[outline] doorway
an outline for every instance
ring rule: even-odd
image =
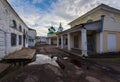
[[[75,35],[74,38],[74,48],[78,48],[78,35]]]
[[[95,52],[96,48],[95,50],[96,45],[95,38],[95,33],[93,32],[90,33],[92,34],[88,34],[87,37],[87,50],[90,51]]]

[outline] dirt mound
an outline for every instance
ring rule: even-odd
[[[15,72],[11,75],[8,77],[6,77],[0,81],[3,82],[64,82],[63,79],[63,75],[61,74],[63,74],[61,70],[57,67],[50,64],[42,64],[44,65],[40,65],[26,66],[26,67],[19,70]]]

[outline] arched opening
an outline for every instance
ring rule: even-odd
[[[17,24],[15,20],[12,20],[10,26],[10,27],[15,28],[17,28]]]
[[[88,23],[93,22],[93,21],[94,20],[90,19],[86,22]]]
[[[13,20],[13,24],[14,28],[17,28],[17,24],[15,20]]]

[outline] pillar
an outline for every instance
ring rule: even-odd
[[[99,53],[102,53],[103,51],[103,32],[100,32],[99,35],[99,42],[100,40],[99,45]]]
[[[61,49],[63,49],[63,35],[61,35]]]
[[[59,47],[59,36],[57,36],[57,47]]]
[[[49,45],[51,45],[51,38],[49,38]]]
[[[81,44],[82,56],[88,56],[87,53],[87,34],[86,29],[83,28],[81,31]]]
[[[71,38],[70,33],[67,34],[68,40],[68,50],[71,50]]]

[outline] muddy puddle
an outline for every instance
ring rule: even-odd
[[[59,66],[56,61],[57,59],[57,57],[55,57],[51,58],[50,56],[42,54],[37,54],[36,56],[36,60],[33,62],[27,65],[36,65],[41,64],[39,65],[48,63],[56,66],[59,67]]]

